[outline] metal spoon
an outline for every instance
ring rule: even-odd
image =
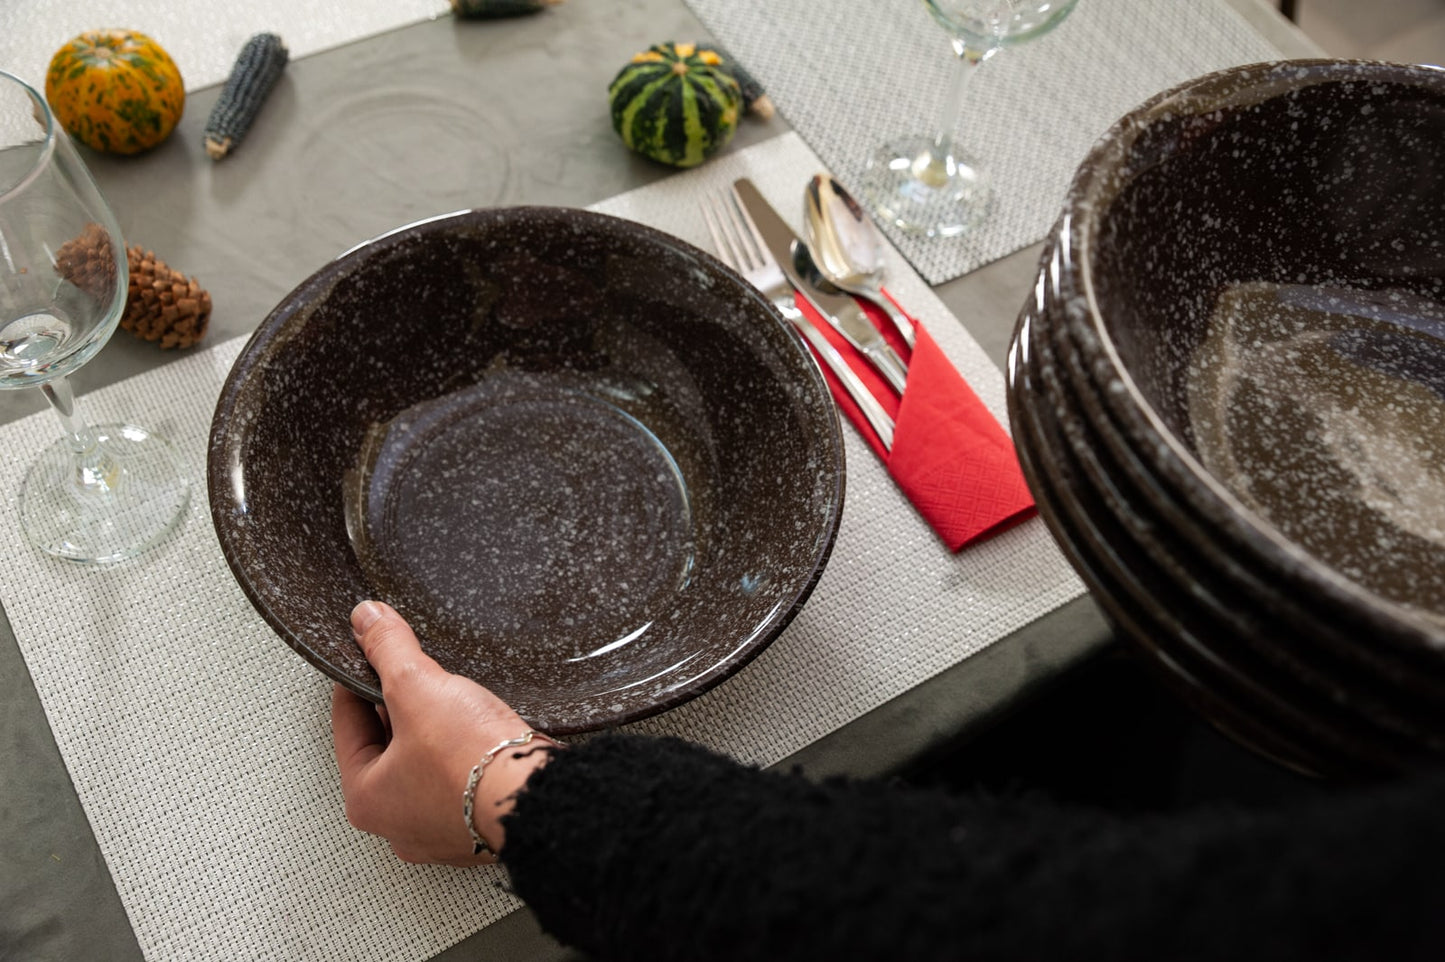
[[[881,292],[884,268],[882,239],[871,219],[854,198],[827,174],[818,174],[812,178],[805,191],[805,231],[807,244],[822,277],[837,289],[868,299],[884,310],[910,348],[915,344],[914,325]]]
[[[832,296],[844,304],[844,308],[834,313],[815,301],[814,305],[833,328],[854,348],[866,358],[875,369],[901,397],[905,390],[908,369],[907,365],[888,343],[859,306],[845,295],[840,293]],[[826,280],[821,276],[806,244],[798,239],[791,243],[792,264],[798,280],[811,287],[818,296],[826,296]],[[812,298],[805,290],[802,295]]]

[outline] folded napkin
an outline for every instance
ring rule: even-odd
[[[987,538],[1035,515],[1036,509],[1007,434],[921,324],[915,320],[916,344],[911,352],[884,313],[873,304],[859,300],[875,326],[910,365],[904,394],[900,399],[871,365],[825,322],[801,296],[797,305],[836,348],[896,422],[892,451],[885,450],[857,405],[824,365],[824,377],[840,408],[886,465],[891,476],[952,552]]]

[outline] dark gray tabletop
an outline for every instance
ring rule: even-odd
[[[298,60],[289,67],[249,138],[231,158],[213,164],[202,150],[202,128],[218,89],[195,91],[177,132],[156,151],[135,159],[86,155],[130,242],[152,249],[174,268],[198,277],[216,303],[208,344],[251,331],[282,296],[324,262],[357,242],[419,217],[468,207],[526,203],[584,206],[668,175],[668,170],[627,153],[615,140],[606,109],[606,83],[631,54],[655,41],[703,39],[707,33],[679,0],[640,0],[628,3],[574,3],[564,16],[463,24],[444,17]],[[0,610],[0,935],[1,955],[27,960],[140,959],[141,953],[64,766],[8,622]],[[1112,641],[1098,607],[1082,597],[780,763],[818,774],[876,775],[894,770],[960,739]],[[938,288],[938,295],[1000,366],[1015,319],[1033,280],[1038,248],[1033,246]],[[566,956],[521,910],[441,954],[440,959],[546,959]],[[177,357],[119,332],[101,354],[74,377],[79,394],[163,365]],[[1258,0],[1230,1],[1292,56],[1317,52]],[[0,424],[44,408],[40,392],[0,392]],[[733,150],[787,131],[786,119],[744,121]]]

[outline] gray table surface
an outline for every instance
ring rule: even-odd
[[[298,60],[289,67],[250,136],[233,156],[218,165],[204,156],[201,130],[219,89],[194,91],[176,133],[156,151],[135,159],[86,155],[128,238],[202,281],[216,304],[208,344],[248,332],[304,277],[353,243],[422,216],[468,207],[526,203],[584,206],[668,175],[669,171],[622,150],[610,128],[604,90],[617,68],[634,52],[662,39],[704,39],[708,34],[679,0],[568,4],[566,15],[493,22],[430,21]],[[32,960],[141,959],[141,953],[64,766],[7,619],[0,610],[0,957]],[[818,774],[884,775],[975,732],[1113,641],[1108,627],[1092,600],[1082,597],[780,763]],[[1039,250],[1035,245],[936,289],[943,301],[1001,366],[1017,312],[1031,286]],[[567,958],[523,909],[437,956],[440,960]],[[167,363],[178,357],[121,333],[73,379],[80,394]],[[1229,0],[1289,56],[1317,56],[1318,50],[1260,0]],[[40,392],[0,392],[0,424],[44,408]],[[733,150],[787,131],[785,118],[744,121]],[[10,534],[6,551],[27,550]],[[226,845],[225,825],[218,825],[216,845]]]

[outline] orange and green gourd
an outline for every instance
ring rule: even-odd
[[[742,108],[741,90],[732,75],[720,67],[721,58],[714,52],[690,43],[663,43],[638,54],[616,76],[608,89],[614,128],[628,147],[660,162],[679,167],[695,167],[726,145],[735,133]]]
[[[72,136],[96,150],[131,155],[155,147],[169,135],[182,115],[185,99],[183,81],[176,65],[164,49],[147,35],[131,30],[108,29],[83,32],[64,45],[52,58],[46,75],[45,96],[60,125]]]

